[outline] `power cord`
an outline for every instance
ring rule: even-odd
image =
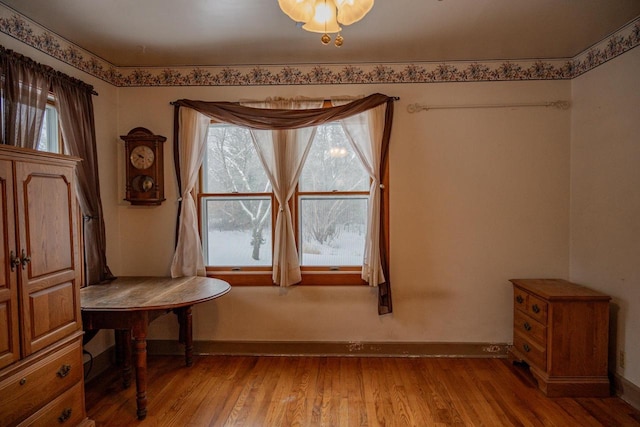
[[[83,349],[83,355],[85,354],[89,356],[89,366],[85,373],[84,377],[86,381],[93,367],[93,356],[90,352],[85,349]]]

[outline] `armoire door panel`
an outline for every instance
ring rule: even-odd
[[[13,264],[16,253],[16,245],[13,196],[13,172],[11,162],[0,159],[0,256],[3,261],[0,265],[0,368],[9,365],[20,358],[19,337],[19,330],[17,280],[17,273]]]
[[[26,252],[32,260],[28,265],[30,278],[36,278],[64,270],[70,270],[74,269],[73,236],[74,231],[70,228],[72,213],[72,200],[74,193],[66,176],[55,174],[42,174],[32,173],[25,179],[23,187],[25,206],[25,222]],[[56,251],[51,251],[53,245]]]
[[[61,327],[68,323],[77,321],[75,314],[75,306],[77,305],[74,297],[73,282],[67,282],[29,294],[30,306],[38,315],[33,317],[32,328],[34,339]]]
[[[17,201],[18,222],[20,233],[21,264],[20,269],[22,285],[20,298],[22,321],[24,326],[22,336],[22,350],[23,356],[30,354],[81,328],[78,285],[80,280],[80,269],[76,268],[78,249],[76,241],[75,189],[72,185],[73,181],[73,170],[66,167],[36,163],[16,162]]]
[[[0,302],[0,369],[18,360],[20,355],[17,325],[17,314],[13,304],[12,305],[10,300],[6,301]]]
[[[53,333],[57,330],[78,320],[75,315],[77,303],[75,300],[74,282],[67,282],[29,294],[31,312],[38,314],[31,316],[31,332],[33,340],[42,339],[45,335]]]

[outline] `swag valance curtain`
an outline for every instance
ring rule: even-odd
[[[181,203],[178,222],[176,249],[171,269],[172,276],[204,274],[204,262],[198,230],[196,205],[192,195],[203,156],[208,125],[211,120],[249,128],[252,132],[253,141],[267,171],[274,189],[279,188],[276,198],[280,206],[276,227],[273,282],[284,287],[299,281],[299,266],[291,255],[291,219],[287,212],[286,202],[291,195],[299,168],[304,161],[306,147],[316,126],[331,122],[340,122],[349,141],[371,177],[369,204],[368,230],[361,277],[372,286],[378,286],[378,310],[380,314],[390,313],[392,308],[386,237],[384,231],[387,220],[381,207],[387,195],[381,184],[386,166],[393,114],[393,98],[378,93],[343,104],[327,108],[310,108],[309,104],[292,109],[272,105],[268,108],[256,108],[229,102],[211,102],[182,99],[174,102],[174,153]],[[286,167],[276,164],[276,159],[291,158]],[[275,174],[283,178],[282,182],[275,182]],[[274,157],[273,164],[264,158]],[[291,144],[304,144],[293,148]],[[264,156],[269,151],[272,156]]]
[[[85,284],[95,284],[114,278],[107,264],[106,257],[106,241],[98,174],[95,127],[92,97],[95,93],[92,86],[55,70],[48,66],[40,64],[22,55],[0,46],[0,66],[2,106],[2,144],[36,149],[41,131],[49,92],[54,95],[57,108],[65,153],[83,159],[76,168],[78,201],[83,215],[83,229],[85,257]]]

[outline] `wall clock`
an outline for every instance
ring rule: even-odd
[[[131,130],[128,134],[120,137],[125,141],[126,185],[126,195],[125,199],[133,205],[153,206],[159,205],[165,200],[164,195],[163,144],[166,140],[165,136],[155,135],[146,128],[138,127]]]

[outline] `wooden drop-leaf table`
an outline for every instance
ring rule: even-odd
[[[122,350],[122,356],[125,388],[130,384],[131,372],[131,341],[133,337],[135,362],[137,415],[140,420],[145,419],[147,412],[146,381],[147,361],[146,340],[149,323],[160,316],[172,311],[177,315],[180,327],[180,341],[184,343],[186,365],[191,367],[193,350],[192,329],[192,306],[197,304],[215,299],[229,292],[231,286],[226,282],[218,279],[203,277],[184,277],[178,278],[134,276],[130,277],[120,277],[106,284],[89,286],[81,289],[81,310],[84,330],[114,329],[116,334],[116,346]]]

